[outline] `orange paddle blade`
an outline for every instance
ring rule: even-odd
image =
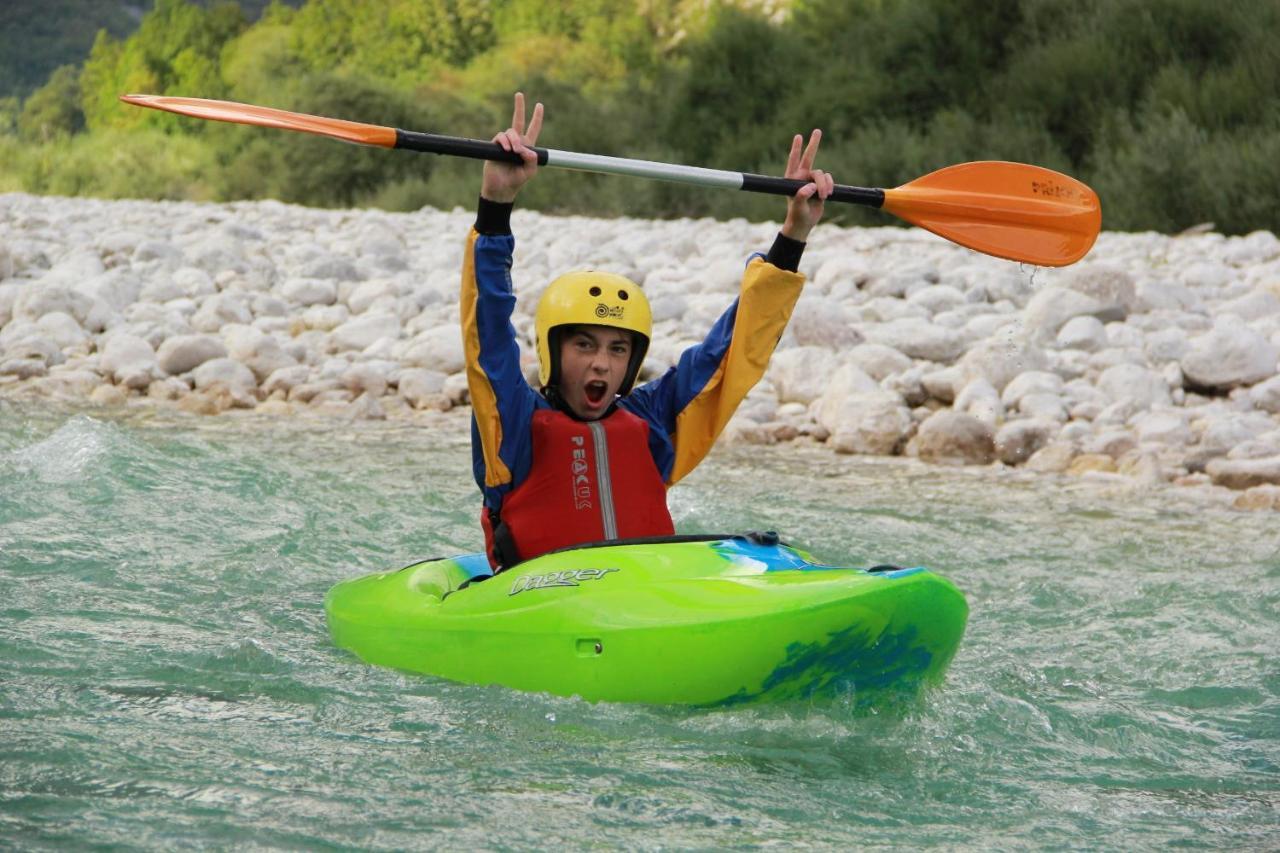
[[[1000,161],[978,161],[947,167],[885,192],[884,210],[947,239],[973,249],[1002,258],[1044,266],[1066,266],[1085,256],[1093,245],[1101,227],[1101,207],[1097,194],[1082,182],[1055,171],[1032,165]]]
[[[298,131],[325,136],[352,143],[391,148],[396,146],[396,130],[392,128],[232,102],[195,98],[131,94],[119,96],[121,101],[134,105],[167,111],[196,118]]]

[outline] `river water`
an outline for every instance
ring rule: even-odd
[[[927,564],[956,582],[971,603],[970,627],[944,685],[903,706],[860,708],[837,701],[713,710],[603,704],[454,683],[367,666],[329,644],[320,602],[337,580],[478,546],[465,420],[428,426],[141,413],[115,415],[0,403],[0,846],[34,849],[72,846],[429,849],[435,848],[756,847],[1150,848],[1163,845],[1273,849],[1280,844],[1280,515],[1240,512],[1182,489],[923,467],[906,461],[841,457],[803,446],[721,448],[671,496],[681,532],[774,528],[828,562]]]

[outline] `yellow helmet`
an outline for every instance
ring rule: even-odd
[[[562,275],[551,282],[541,296],[535,315],[535,328],[540,382],[544,387],[558,382],[559,343],[557,330],[566,326],[589,325],[613,327],[633,332],[631,361],[618,393],[623,396],[631,390],[648,347],[652,330],[652,318],[649,304],[639,286],[621,275],[597,271],[580,271]]]

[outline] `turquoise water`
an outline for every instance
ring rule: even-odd
[[[462,685],[365,666],[328,643],[320,601],[338,579],[478,546],[464,421],[430,427],[135,414],[117,417],[0,403],[0,847],[120,846],[442,848],[857,846],[1134,849],[1160,846],[1276,848],[1280,832],[1280,515],[1236,512],[1171,488],[1151,492],[1081,480],[1029,479],[848,457],[804,447],[722,448],[672,496],[678,527],[688,532],[774,527],[827,560],[930,565],[959,584],[972,606],[969,630],[944,686],[905,706],[857,709],[839,702],[713,710],[599,704]]]

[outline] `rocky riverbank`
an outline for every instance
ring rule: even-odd
[[[1008,465],[1040,472],[1234,489],[1241,508],[1280,508],[1280,240],[1267,231],[1240,237],[1104,233],[1087,260],[1063,270],[1034,269],[974,254],[918,230],[824,226],[815,231],[801,266],[810,281],[767,374],[734,417],[725,439],[745,442],[814,441],[841,453],[914,456],[938,464]],[[269,202],[206,204],[77,199],[0,195],[0,397],[79,399],[99,406],[172,405],[210,416],[233,409],[352,418],[435,418],[467,403],[456,303],[462,248],[472,212],[322,211]],[[590,266],[614,270],[641,282],[652,302],[656,328],[644,376],[656,376],[702,336],[735,295],[746,256],[768,247],[777,226],[744,222],[600,220],[516,211],[516,325],[532,372],[532,313],[541,287],[561,271]]]

